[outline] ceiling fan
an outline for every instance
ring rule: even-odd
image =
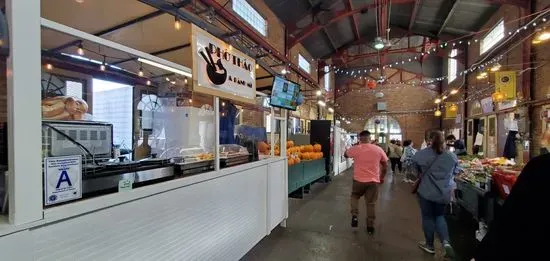
[[[332,9],[323,7],[323,1],[319,1],[315,3],[311,3],[311,1],[309,1],[310,5],[310,7],[307,12],[308,13],[310,13],[311,19],[310,25],[311,24],[316,23],[322,25],[322,23],[318,17],[321,13],[326,12],[330,12],[331,10]]]

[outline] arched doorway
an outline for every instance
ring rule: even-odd
[[[384,115],[378,115],[370,118],[367,122],[364,129],[368,130],[371,134],[371,140],[377,140],[384,148],[390,140],[394,139],[398,140],[402,140],[403,136],[402,131],[399,124],[397,120],[396,120],[390,116]]]

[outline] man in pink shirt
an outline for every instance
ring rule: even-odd
[[[360,144],[352,147],[345,152],[345,157],[354,158],[354,169],[353,184],[351,196],[351,201],[352,227],[358,227],[358,217],[359,212],[358,208],[359,200],[362,196],[365,196],[367,215],[367,231],[370,235],[374,233],[375,210],[376,202],[378,198],[378,185],[384,182],[384,178],[388,167],[388,158],[382,148],[376,145],[370,143],[370,131],[364,131],[359,134]]]

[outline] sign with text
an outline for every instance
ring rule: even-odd
[[[255,103],[256,88],[255,83],[255,60],[234,48],[230,45],[196,26],[192,24],[193,79],[193,87],[194,91],[248,103]]]
[[[78,199],[82,197],[82,155],[74,155],[76,156],[54,157],[48,157],[44,159],[44,205],[51,205],[72,200]]]
[[[495,72],[495,92],[499,92],[503,94],[505,100],[512,100],[516,98],[516,72],[514,71],[498,71],[500,72]]]

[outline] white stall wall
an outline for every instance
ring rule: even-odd
[[[1,260],[15,260],[19,261],[32,260],[51,261],[72,260],[118,260],[238,260],[286,217],[286,182],[280,178],[287,176],[284,172],[285,161],[281,160],[243,171],[166,192],[56,223],[23,231],[0,238],[0,252]]]

